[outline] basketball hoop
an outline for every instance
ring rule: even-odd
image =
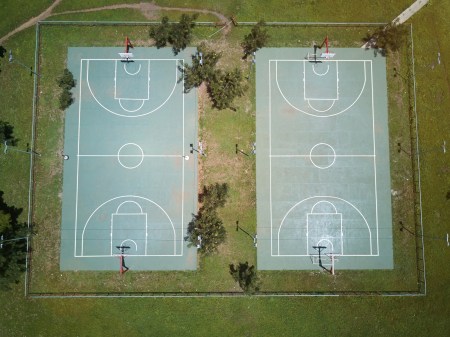
[[[336,54],[331,52],[327,52],[325,53],[321,53],[320,57],[323,58],[329,59],[334,57]]]
[[[132,61],[133,56],[134,57],[133,53],[125,53],[122,52],[118,53],[122,60],[122,62],[128,62]]]

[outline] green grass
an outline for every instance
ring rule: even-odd
[[[448,302],[450,298],[448,259],[449,249],[443,241],[427,239],[425,243],[428,293],[426,297],[400,297],[284,298],[146,299],[53,299],[25,300],[21,283],[13,291],[0,293],[1,302],[9,304],[0,308],[0,335],[11,336],[77,336],[93,336],[111,333],[133,336],[151,335],[164,336],[194,335],[249,336],[288,336],[311,335],[319,331],[325,335],[398,336],[425,336],[444,335],[450,328]],[[425,235],[444,238],[445,233],[449,231],[448,222],[450,210],[445,195],[450,188],[449,159],[439,151],[439,146],[447,135],[450,124],[448,113],[450,107],[449,88],[450,46],[444,42],[450,28],[446,18],[450,15],[450,6],[447,1],[435,0],[413,18],[418,98],[419,128],[422,152],[422,185]],[[1,117],[15,126],[15,134],[26,143],[30,135],[30,121],[32,85],[28,74],[19,75],[25,69],[6,67],[2,58],[0,101],[2,105]],[[9,173],[0,175],[0,185],[10,203],[18,207],[26,207],[28,161],[11,163],[1,154],[0,171]],[[331,17],[330,21],[354,20],[353,11],[360,8],[359,14],[367,20],[383,20],[398,12],[398,2],[382,3],[360,1],[345,12],[333,5],[333,12],[321,4],[314,7],[318,19]],[[5,48],[14,47],[17,59],[33,63],[34,32],[30,30],[9,40]],[[239,201],[239,194],[234,190],[229,204],[222,214],[229,219],[229,239],[247,254],[244,258],[252,258],[250,245],[233,230],[233,209]],[[211,131],[202,131],[205,138],[226,132],[215,123],[210,113],[207,118],[200,120],[205,129],[211,127]],[[226,141],[217,141],[217,159],[233,150],[233,142],[240,134],[234,129],[230,135],[231,145]],[[266,11],[274,18],[302,18],[309,10],[300,7],[300,11]],[[391,136],[395,127],[405,127],[402,115],[396,116],[391,112],[405,113],[403,103],[390,110]],[[395,151],[396,138],[390,152],[398,158],[406,176],[410,174],[407,159]],[[202,260],[201,267],[221,270],[219,257]],[[402,178],[400,172],[392,177],[395,188],[407,190],[408,183]],[[48,114],[49,126],[57,125],[58,114],[51,108],[42,112],[41,116]],[[223,179],[221,169],[210,168],[205,174],[205,179]],[[50,144],[38,143],[44,151],[54,151],[56,137],[49,132]],[[122,36],[110,33],[104,41],[122,43]],[[83,45],[83,36],[68,35],[73,43]],[[240,224],[244,227],[254,223],[251,213]],[[148,286],[147,280],[130,273],[143,287]],[[234,115],[228,111],[223,117],[216,111],[220,123]],[[45,274],[49,282],[56,280],[58,275]],[[390,80],[390,86],[401,87],[401,82]],[[47,102],[51,106],[51,95],[44,91]],[[437,64],[437,50],[441,52],[441,65]],[[223,281],[219,275],[210,280],[215,283]],[[42,161],[46,168],[51,168],[51,162]],[[49,194],[59,189],[48,186]],[[50,204],[39,204],[44,209],[55,200],[49,199]],[[242,99],[254,103],[252,96]],[[237,252],[231,251],[229,257],[234,257]],[[394,218],[403,214],[394,212]],[[366,8],[359,7],[359,3],[365,4]],[[55,216],[50,208],[50,218]],[[280,276],[279,283],[285,282]],[[315,1],[302,1],[311,4]],[[250,167],[252,163],[243,162]]]
[[[60,75],[65,67],[66,52],[68,46],[121,46],[123,39],[122,30],[114,26],[68,26],[42,25],[41,30],[41,68],[44,76],[40,83],[40,95],[38,109],[36,150],[41,153],[49,154],[38,161],[35,166],[35,179],[34,220],[38,233],[33,242],[33,266],[31,292],[119,292],[123,291],[178,292],[217,292],[238,291],[228,272],[228,264],[247,261],[252,264],[257,263],[251,239],[241,231],[235,231],[237,220],[241,227],[254,234],[256,229],[255,163],[254,158],[235,154],[235,144],[248,153],[251,149],[251,145],[255,140],[255,82],[254,73],[249,73],[249,62],[242,62],[240,43],[250,27],[234,28],[227,41],[216,39],[210,43],[212,48],[224,52],[220,67],[239,67],[244,73],[251,75],[247,83],[247,94],[235,102],[236,110],[215,111],[202,94],[201,99],[200,134],[209,155],[202,159],[201,184],[227,182],[230,186],[230,200],[221,212],[228,234],[228,239],[218,255],[206,258],[200,262],[200,269],[197,273],[187,272],[168,273],[162,272],[136,273],[124,280],[114,272],[59,272],[59,231],[61,216],[62,165],[60,156],[63,136],[63,114],[54,98],[59,92],[54,79]],[[347,272],[334,278],[325,277],[322,273],[288,272],[260,272],[263,282],[262,291],[350,291],[416,291],[414,240],[407,240],[399,246],[400,239],[396,237],[396,266],[395,271]],[[273,27],[268,29],[273,37],[272,44],[276,46],[306,46],[312,43],[306,39],[312,36],[323,36],[328,28],[314,27]],[[336,28],[334,44],[344,46],[356,46],[367,28]],[[127,33],[131,32],[139,44],[147,45],[147,27],[127,27]],[[405,132],[409,137],[408,116],[397,114],[404,124],[392,128],[394,133]],[[199,27],[195,31],[195,36],[206,36],[212,29]],[[406,127],[406,131],[400,131],[402,125]],[[404,200],[396,209],[405,205]],[[145,284],[135,280],[146,280]],[[100,31],[102,39],[97,39]]]
[[[0,25],[0,37],[2,37],[19,26],[26,21],[31,18],[35,16],[49,7],[53,2],[53,0],[35,0],[31,1],[25,0],[16,0],[14,1],[3,1],[0,5],[1,18]]]

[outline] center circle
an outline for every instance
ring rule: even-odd
[[[132,169],[136,168],[142,164],[144,158],[144,154],[142,148],[138,145],[134,143],[127,143],[122,146],[118,151],[117,156],[118,161],[123,168]]]
[[[336,155],[335,151],[331,145],[324,143],[318,143],[311,148],[309,156],[311,163],[316,167],[320,169],[326,169],[330,167],[334,164],[336,159]]]

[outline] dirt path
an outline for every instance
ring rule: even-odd
[[[226,25],[222,30],[222,34],[225,35],[231,30],[231,25],[226,16],[218,12],[208,10],[189,8],[184,8],[162,7],[149,3],[126,4],[122,4],[79,10],[69,11],[53,14],[52,11],[62,0],[55,0],[53,4],[38,16],[32,18],[17,28],[0,38],[0,44],[7,40],[8,38],[17,33],[34,25],[39,21],[43,21],[49,17],[59,15],[80,13],[93,12],[105,10],[124,9],[133,9],[141,11],[144,16],[150,20],[153,20],[159,18],[159,11],[174,11],[191,12],[207,14],[211,14],[217,17],[219,22]]]
[[[55,0],[53,4],[43,12],[39,15],[30,19],[26,22],[17,28],[0,38],[0,44],[7,40],[8,38],[17,33],[34,25],[39,21],[44,20],[50,16],[53,10],[62,0]]]

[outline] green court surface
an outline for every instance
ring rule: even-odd
[[[188,247],[185,239],[187,226],[196,212],[197,202],[197,153],[190,153],[190,144],[197,144],[197,105],[195,89],[187,94],[183,94],[183,82],[178,67],[189,60],[196,49],[188,48],[175,57],[170,48],[135,48],[130,51],[134,54],[133,62],[123,62],[118,54],[122,48],[69,48],[68,67],[78,83],[74,90],[75,102],[66,113],[65,121],[64,154],[70,157],[64,162],[63,201],[61,239],[61,270],[120,270],[120,247],[124,247],[125,265],[132,270],[191,270],[197,268],[196,247]]]
[[[264,270],[320,270],[318,253],[320,249],[322,265],[329,270],[334,259],[334,269],[393,269],[393,253],[387,106],[386,64],[384,58],[359,48],[336,48],[334,58],[313,60],[306,58],[313,48],[266,48],[257,52],[257,179],[258,261],[258,268]]]

